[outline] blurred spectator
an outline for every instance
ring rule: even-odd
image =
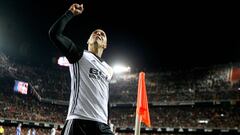
[[[36,131],[35,128],[32,128],[32,135],[36,135]]]
[[[21,128],[22,124],[20,123],[19,123],[16,130],[16,135],[21,135]]]
[[[27,134],[27,135],[31,135],[31,129],[29,127]]]
[[[4,135],[4,129],[1,125],[0,128],[0,135]]]
[[[51,135],[55,135],[56,133],[56,129],[53,127],[51,130]]]

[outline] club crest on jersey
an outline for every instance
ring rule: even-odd
[[[91,78],[98,79],[102,79],[107,80],[108,78],[109,77],[102,72],[97,69],[94,68],[90,68],[89,73],[89,77]]]

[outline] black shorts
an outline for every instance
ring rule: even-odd
[[[85,120],[77,119],[71,119],[66,121],[62,131],[61,134],[62,135],[114,135],[112,131],[111,131],[109,126],[106,124],[94,121]]]

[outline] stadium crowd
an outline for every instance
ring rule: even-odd
[[[69,86],[70,77],[67,67],[54,67],[50,68],[44,67],[36,67],[28,65],[19,64],[12,61],[4,54],[0,52],[0,118],[49,122],[63,124],[65,120],[67,112],[67,106],[62,106],[44,103],[39,102],[30,89],[35,89],[39,95],[43,98],[63,100],[68,100],[70,91]],[[165,103],[179,101],[191,102],[192,101],[200,101],[239,100],[240,96],[238,91],[239,81],[233,84],[229,78],[229,73],[233,64],[228,64],[226,65],[222,65],[207,67],[202,67],[187,69],[176,70],[164,69],[165,68],[159,69],[159,73],[146,73],[146,82],[149,102],[161,102]],[[207,106],[201,107],[189,106],[185,107],[181,106],[175,106],[173,107],[151,107],[150,110],[151,118],[153,127],[196,127],[227,128],[240,128],[240,109],[236,106]],[[128,74],[120,75],[116,74],[113,79],[110,86],[110,103],[132,103],[136,102],[137,93],[138,75],[137,73],[130,73]],[[110,118],[113,124],[117,127],[133,127],[135,122],[135,108],[131,107],[112,107],[110,110]],[[29,95],[21,95],[13,92],[14,80],[21,80],[29,83]],[[15,127],[6,128],[5,131],[11,133],[15,132]],[[46,133],[50,130],[42,131],[39,128],[38,132]]]
[[[21,135],[34,135],[34,132],[33,134],[32,130],[36,130],[35,131],[35,135],[50,135],[51,131],[51,129],[35,128],[30,128],[24,127],[22,128],[21,129]],[[5,128],[4,132],[5,134],[3,135],[16,135],[16,129],[17,127],[4,126],[4,130]],[[56,135],[60,135],[59,131],[58,133],[57,131]]]
[[[170,107],[150,107],[149,111],[151,115],[150,115],[152,123],[152,127],[156,127],[154,128],[160,127],[191,128],[191,127],[198,128],[231,128],[235,129],[235,128],[239,129],[240,127],[240,122],[239,124],[240,116],[240,108],[235,106],[229,107],[224,107],[216,106],[218,107],[208,106],[200,107],[183,106],[185,107],[177,106],[174,106]],[[135,121],[135,108],[112,108],[111,111],[110,116],[112,123],[114,123],[116,127],[134,127]]]
[[[232,85],[229,79],[229,74],[231,67],[230,63],[229,65],[223,65],[208,67],[197,68],[176,70],[159,69],[158,73],[146,73],[147,86],[147,90],[150,101],[157,102],[182,101],[191,101],[212,100],[216,100],[239,99],[239,97],[236,93],[236,90],[239,85],[239,82]],[[11,62],[5,57],[1,58],[2,66],[0,71],[2,76],[10,75],[16,79],[25,81],[30,82],[37,91],[42,98],[46,98],[63,100],[67,101],[69,97],[70,90],[68,85],[70,81],[70,77],[67,67],[55,67],[51,68],[43,67],[36,67],[25,65],[18,64]],[[125,75],[115,75],[113,80],[110,86],[110,102],[135,102],[137,93],[138,76],[137,72]]]

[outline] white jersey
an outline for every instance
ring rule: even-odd
[[[80,60],[74,64],[70,64],[69,68],[71,77],[71,92],[68,113],[67,120],[72,119],[81,119],[94,121],[101,122],[107,124],[108,114],[108,110],[109,88],[109,84],[113,74],[113,70],[106,62],[102,61],[96,56],[90,52],[85,50]]]

